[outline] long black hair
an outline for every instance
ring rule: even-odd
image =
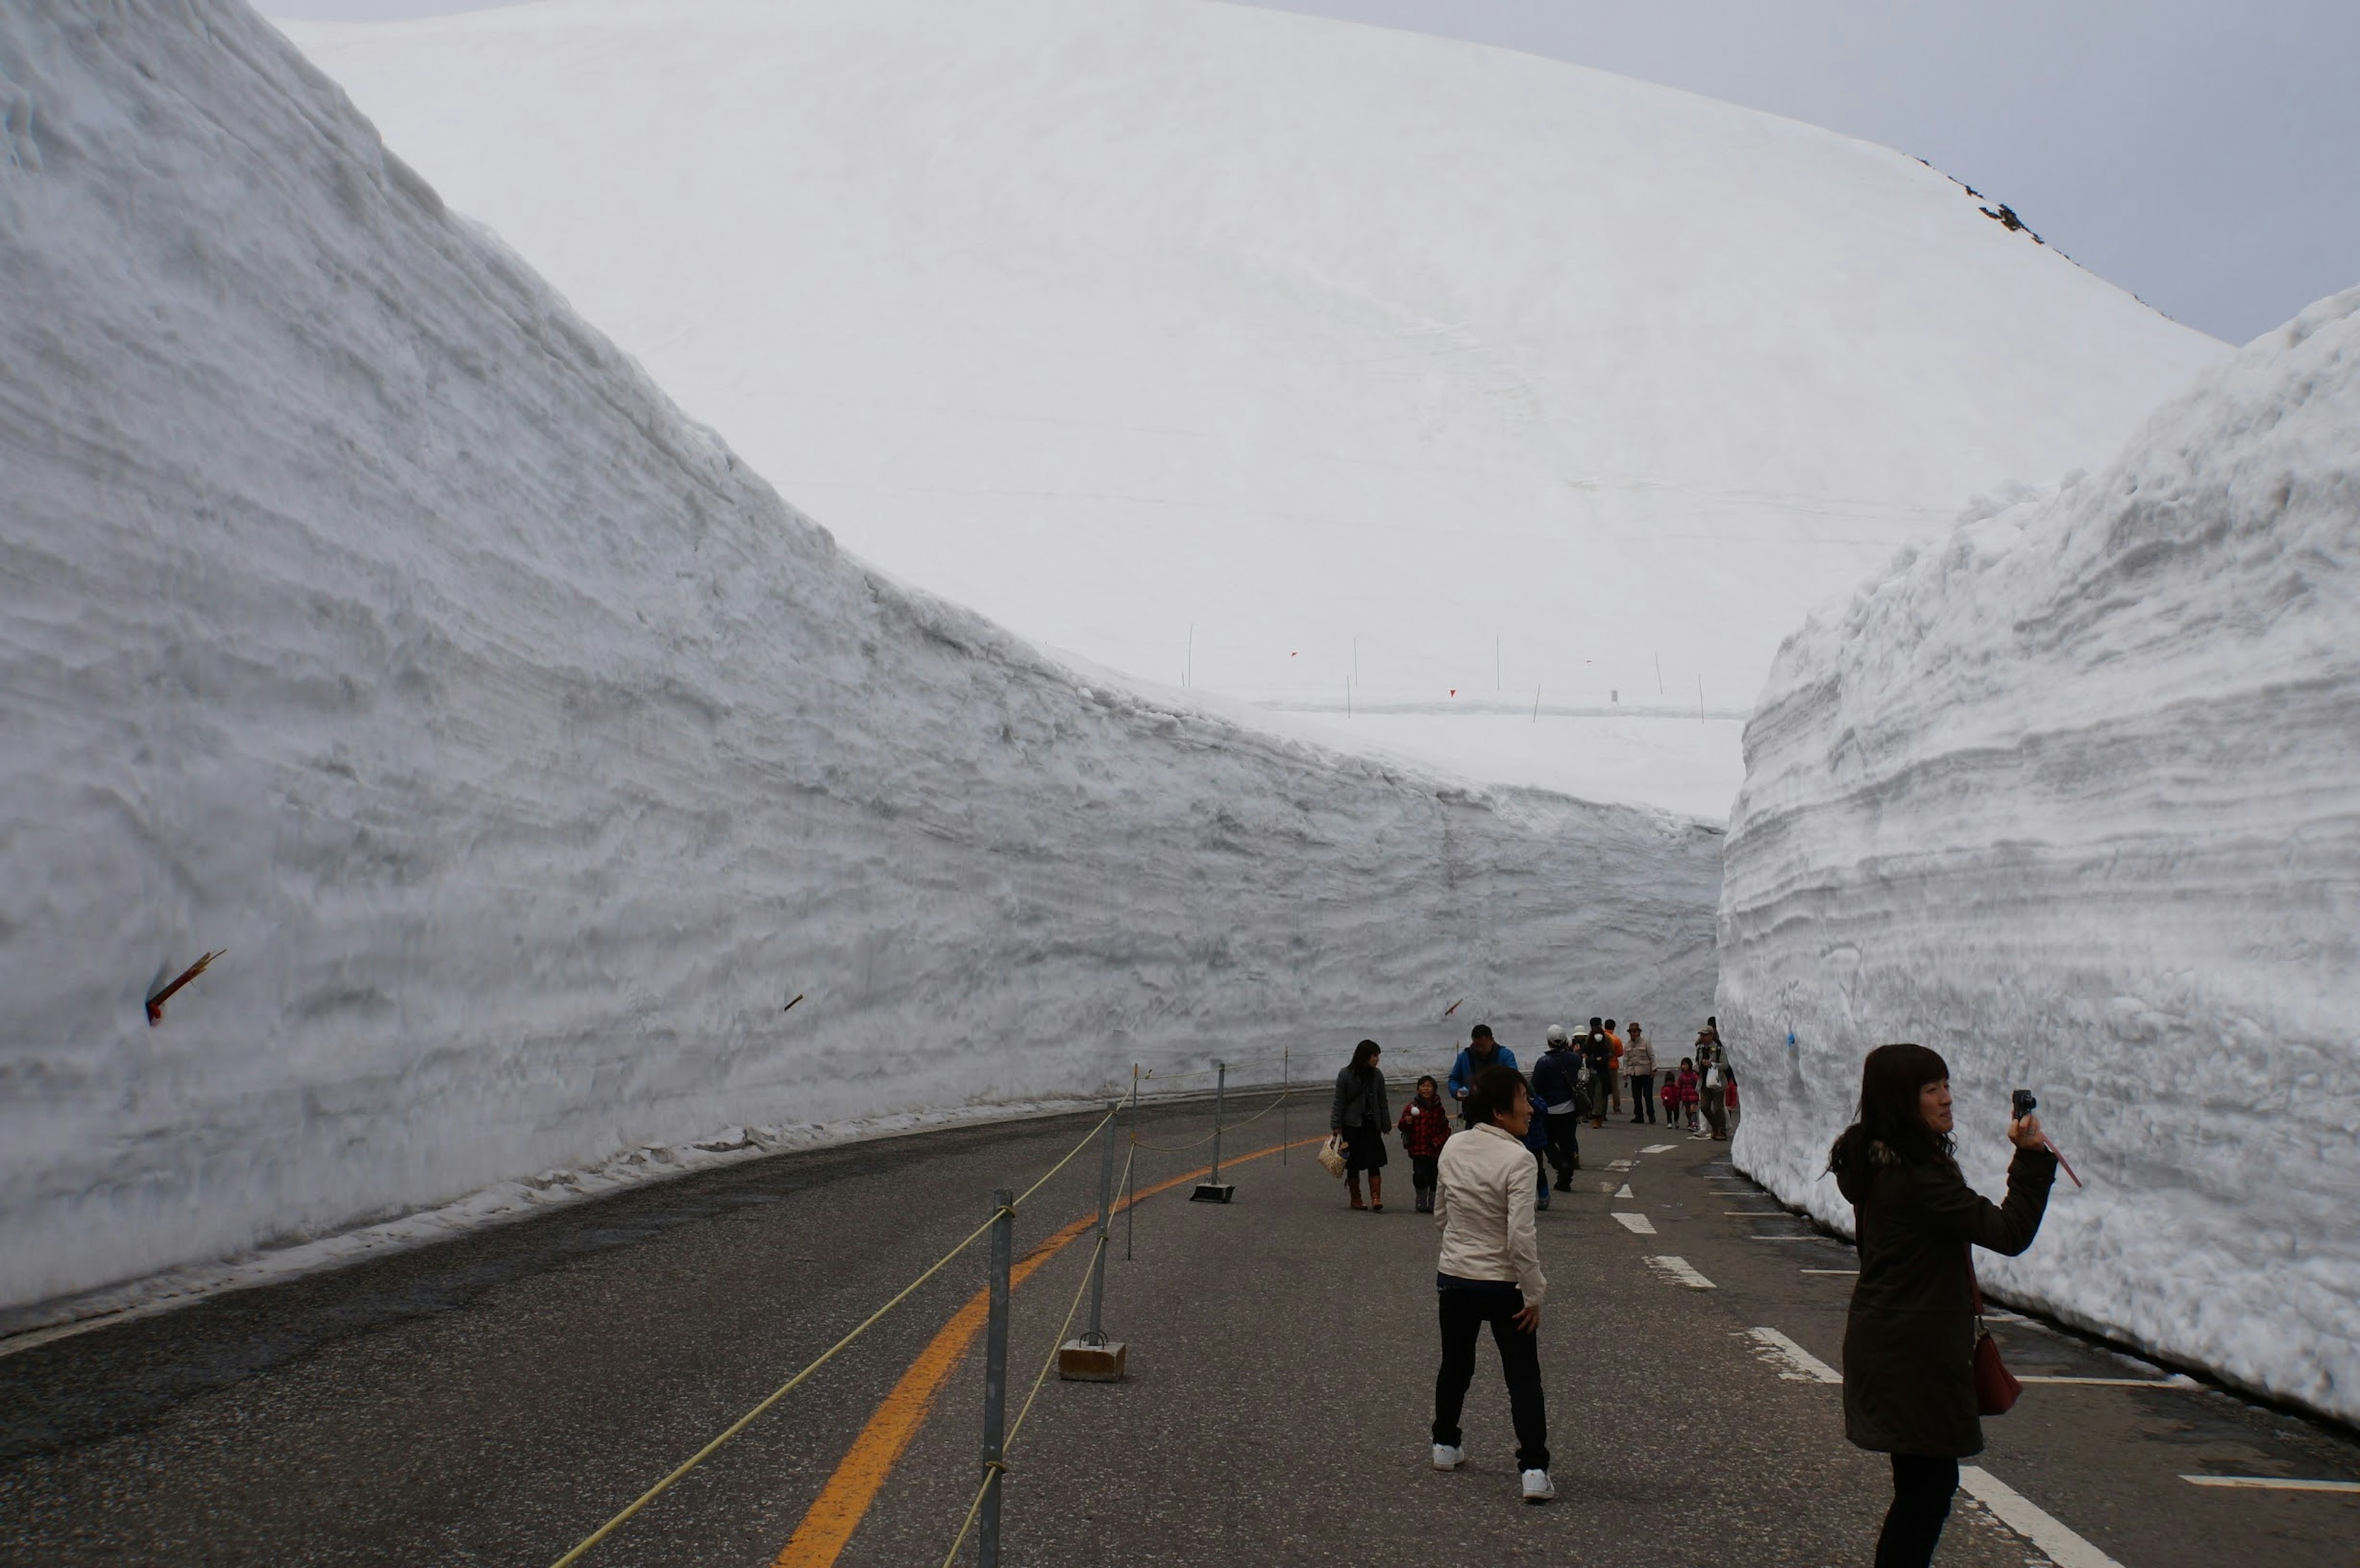
[[[1382,1049],[1376,1040],[1365,1039],[1356,1046],[1349,1069],[1357,1075],[1364,1075],[1372,1070],[1372,1059]]]
[[[1939,1053],[1917,1043],[1888,1043],[1874,1049],[1864,1060],[1858,1118],[1839,1136],[1830,1150],[1829,1169],[1841,1181],[1863,1179],[1869,1172],[1872,1145],[1882,1144],[1905,1162],[1923,1164],[1954,1158],[1954,1140],[1948,1135],[1938,1135],[1927,1125],[1919,1104],[1926,1086],[1950,1078],[1948,1066]]]

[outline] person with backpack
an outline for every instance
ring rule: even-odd
[[[1489,1024],[1478,1023],[1471,1029],[1469,1045],[1460,1051],[1448,1076],[1448,1088],[1453,1099],[1460,1102],[1462,1127],[1473,1126],[1464,1106],[1470,1096],[1473,1077],[1485,1067],[1499,1065],[1513,1070],[1518,1066],[1513,1051],[1498,1045]]]
[[[1656,1063],[1651,1042],[1644,1038],[1642,1023],[1634,1019],[1629,1025],[1629,1039],[1623,1060],[1623,1066],[1629,1077],[1633,1101],[1632,1125],[1655,1124],[1656,1117],[1655,1085]]]
[[[1569,1033],[1563,1025],[1552,1025],[1547,1031],[1546,1051],[1532,1074],[1532,1085],[1546,1116],[1549,1142],[1549,1158],[1556,1170],[1555,1191],[1570,1191],[1570,1173],[1580,1169],[1579,1147],[1579,1122],[1590,1107],[1579,1083],[1582,1060],[1570,1047]]]
[[[1500,1355],[1510,1399],[1523,1499],[1544,1504],[1556,1496],[1548,1472],[1546,1398],[1537,1349],[1537,1326],[1546,1285],[1538,1253],[1531,1160],[1523,1145],[1533,1108],[1526,1086],[1514,1070],[1494,1064],[1474,1074],[1466,1102],[1471,1130],[1450,1138],[1441,1155],[1435,1213],[1442,1236],[1437,1271],[1442,1356],[1434,1388],[1431,1461],[1436,1470],[1456,1471],[1465,1460],[1459,1420],[1474,1368],[1478,1334],[1488,1324]]]
[[[1605,1109],[1619,1116],[1622,1106],[1622,1087],[1625,1042],[1616,1030],[1616,1020],[1610,1018],[1604,1020],[1604,1033],[1610,1044],[1612,1059],[1607,1082],[1608,1099]]]

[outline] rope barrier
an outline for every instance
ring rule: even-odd
[[[1133,1135],[1131,1141],[1133,1147],[1157,1152],[1185,1152],[1212,1141],[1213,1138],[1247,1126],[1275,1110],[1281,1103],[1302,1091],[1290,1088],[1283,1091],[1272,1103],[1251,1116],[1234,1123],[1230,1123],[1198,1139],[1179,1145],[1168,1146],[1148,1143]]]
[[[991,1216],[881,1307],[756,1406],[553,1563],[551,1568],[568,1568],[676,1483],[836,1356],[989,1231],[1002,1212],[995,1208]],[[1088,1146],[1120,1110],[1110,1110],[1071,1150],[1009,1206],[1011,1214]]]
[[[1022,1407],[1001,1444],[1001,1459],[985,1463],[986,1475],[971,1500],[960,1528],[943,1563],[943,1568],[951,1568],[973,1526],[980,1506],[995,1479],[1010,1472],[1005,1456],[1015,1442],[1050,1371],[1054,1368],[1087,1288],[1099,1254],[1105,1249],[1109,1238],[1102,1230],[1062,1323]]]

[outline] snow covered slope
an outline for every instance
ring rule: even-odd
[[[1266,1071],[1280,1041],[1318,1064],[1363,1034],[1415,1044],[1461,993],[1522,1032],[1594,997],[1683,1018],[1708,1002],[1719,832],[1657,814],[1440,782],[1250,730],[1179,698],[1082,681],[971,613],[900,586],[840,551],[482,232],[454,216],[276,31],[229,0],[60,0],[0,17],[0,1307],[443,1203],[497,1181],[730,1129],[1076,1092],[1216,1054]],[[149,1029],[148,991],[206,949],[227,953]]]
[[[1201,0],[559,0],[414,23],[289,28],[457,208],[493,225],[687,408],[866,558],[1053,645],[1141,675],[1299,707],[1358,698],[1349,736],[1383,736],[1497,777],[1668,800],[1694,773],[1686,732],[1663,744],[1543,714],[1540,735],[1480,723],[1435,735],[1431,718],[1462,701],[1743,713],[1793,625],[1995,485],[2103,461],[2144,413],[2225,351],[1990,218],[1966,190],[1901,154],[1738,107],[1514,52]],[[1651,772],[1595,765],[1644,754]]]
[[[1982,1259],[1985,1279],[2075,1320],[2349,1419],[2360,1410],[2360,289],[2260,339],[2156,416],[2104,474],[1987,508],[1788,640],[1746,738],[1748,771],[1727,844],[1719,1013],[1748,1076],[1737,1160],[1786,1197],[1839,1224],[1851,1218],[1823,1171],[1828,1145],[1849,1116],[1865,1049],[1898,1038],[1935,1046],[1951,1064],[1965,1165],[1988,1192],[1997,1192],[2009,1090],[2033,1087],[2050,1132],[2090,1185],[2061,1185],[2039,1243],[2020,1261]]]

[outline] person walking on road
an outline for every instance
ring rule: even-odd
[[[1523,1497],[1529,1503],[1545,1503],[1556,1495],[1549,1475],[1545,1396],[1537,1349],[1537,1324],[1546,1285],[1538,1253],[1531,1159],[1524,1145],[1533,1109],[1524,1083],[1513,1069],[1494,1065],[1476,1073],[1467,1099],[1471,1129],[1449,1139],[1441,1155],[1435,1213],[1442,1237],[1437,1274],[1442,1356],[1435,1387],[1431,1462],[1437,1470],[1455,1470],[1465,1460],[1459,1418],[1473,1373],[1477,1334],[1487,1323],[1500,1354],[1510,1400]]]
[[[1656,1065],[1652,1045],[1644,1037],[1642,1024],[1634,1018],[1629,1026],[1629,1039],[1622,1063],[1629,1078],[1633,1100],[1632,1125],[1655,1124],[1656,1117],[1655,1078]]]
[[[1437,1181],[1437,1163],[1443,1146],[1451,1136],[1448,1114],[1434,1077],[1426,1075],[1418,1078],[1414,1097],[1405,1106],[1396,1125],[1412,1162],[1416,1213],[1432,1213]]]
[[[1388,1161],[1382,1133],[1392,1123],[1383,1078],[1377,1065],[1382,1048],[1372,1039],[1360,1041],[1349,1064],[1338,1073],[1331,1107],[1331,1132],[1340,1137],[1346,1150],[1346,1180],[1351,1209],[1382,1212],[1381,1171]],[[1368,1175],[1369,1201],[1364,1205],[1360,1189],[1360,1174]]]
[[[1471,1028],[1470,1044],[1460,1051],[1448,1076],[1448,1087],[1453,1099],[1459,1102],[1461,1126],[1473,1126],[1466,1109],[1474,1076],[1486,1067],[1499,1065],[1513,1070],[1518,1066],[1513,1051],[1497,1045],[1491,1029],[1487,1024],[1478,1023]]]
[[[1727,1081],[1725,1066],[1715,1057],[1707,1057],[1702,1063],[1701,1077],[1702,1105],[1712,1140],[1724,1140],[1728,1135],[1724,1101]],[[1707,1048],[1717,1053],[1719,1046]]]
[[[1623,1038],[1616,1032],[1616,1020],[1610,1018],[1604,1020],[1604,1032],[1610,1046],[1612,1059],[1607,1081],[1608,1097],[1605,1108],[1619,1116],[1622,1108],[1622,1083],[1625,1045]]]
[[[1683,1126],[1691,1136],[1699,1132],[1698,1112],[1699,1093],[1699,1081],[1692,1058],[1682,1058],[1677,1074],[1670,1075],[1666,1093],[1674,1096],[1676,1103],[1667,1106],[1667,1118],[1676,1126]]]
[[[1972,1368],[1980,1301],[1971,1254],[1976,1245],[2011,1258],[2028,1249],[2041,1224],[2057,1164],[2034,1115],[2010,1121],[2006,1135],[2015,1147],[2004,1204],[1994,1206],[1968,1185],[1954,1157],[1951,1095],[1946,1062],[1931,1049],[1907,1043],[1879,1046],[1865,1058],[1858,1116],[1830,1150],[1830,1169],[1854,1210],[1860,1264],[1841,1350],[1846,1435],[1855,1446],[1890,1455],[1895,1492],[1875,1548],[1874,1568],[1928,1568],[1959,1482],[1959,1461],[1983,1449]]]
[[[1612,1072],[1613,1052],[1609,1036],[1594,1019],[1593,1028],[1582,1044],[1582,1054],[1590,1073],[1587,1087],[1592,1127],[1599,1128],[1604,1126]]]
[[[1551,1206],[1551,1187],[1548,1162],[1551,1149],[1550,1120],[1544,1102],[1533,1093],[1530,1080],[1525,1084],[1531,1113],[1523,1142],[1533,1156],[1535,1211],[1546,1211]]]
[[[1588,1110],[1579,1084],[1581,1057],[1571,1049],[1568,1031],[1563,1025],[1552,1025],[1546,1034],[1546,1048],[1532,1076],[1532,1086],[1546,1117],[1551,1162],[1556,1170],[1555,1191],[1570,1191],[1570,1172],[1579,1170],[1579,1134],[1580,1118]]]

